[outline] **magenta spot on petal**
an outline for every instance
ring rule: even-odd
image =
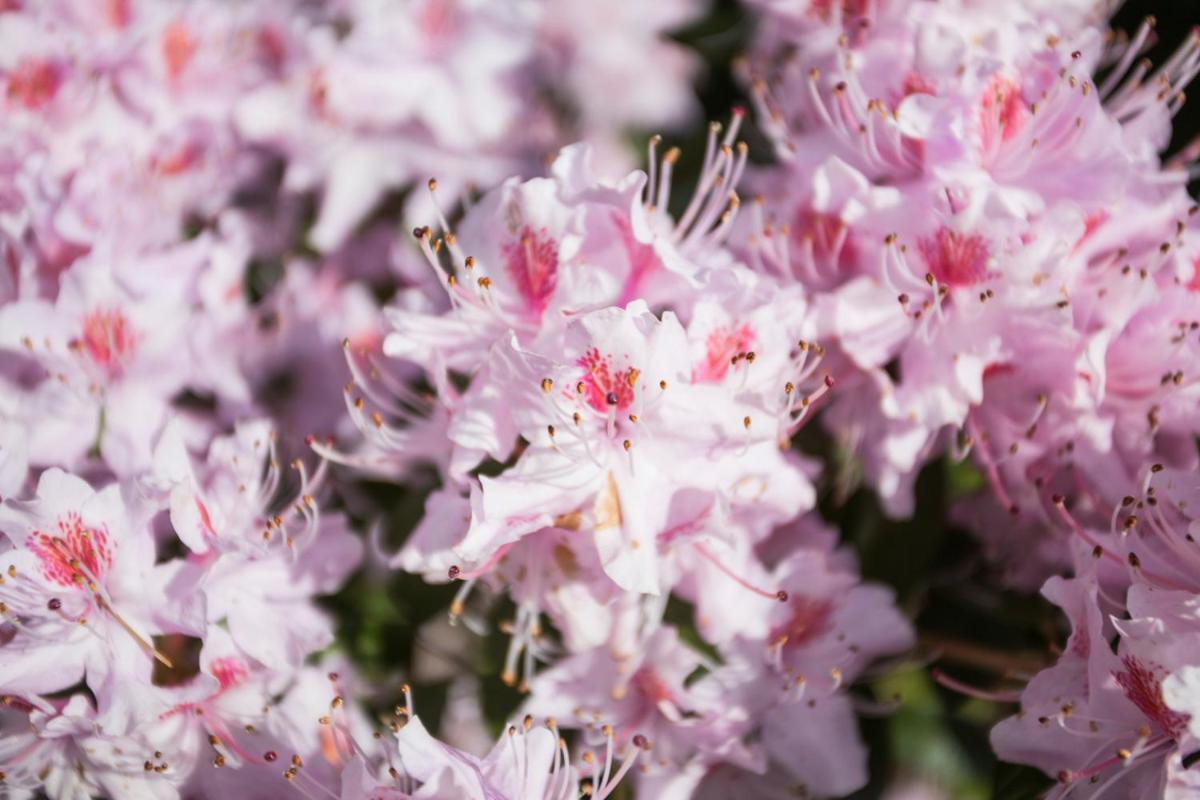
[[[214,660],[210,666],[209,673],[218,680],[221,692],[236,686],[245,680],[249,673],[248,667],[242,659],[235,657],[227,657]]]
[[[39,559],[45,579],[63,586],[72,586],[76,584],[76,579],[102,581],[107,575],[112,563],[112,549],[107,530],[103,528],[85,527],[78,513],[65,514],[57,523],[57,532],[53,534],[35,530],[27,541],[27,548]]]
[[[986,152],[996,145],[1011,140],[1024,126],[1029,116],[1029,107],[1022,98],[1020,88],[1016,81],[1006,76],[996,75],[991,79],[981,99],[978,114],[982,148]]]
[[[789,616],[785,623],[771,631],[771,640],[777,640],[786,636],[785,647],[800,647],[827,633],[831,628],[831,620],[833,605],[829,600],[796,593],[789,595],[786,601],[789,611]]]
[[[1126,656],[1121,659],[1125,669],[1113,674],[1116,681],[1122,688],[1126,696],[1148,719],[1154,723],[1166,734],[1177,740],[1186,729],[1189,716],[1168,708],[1163,697],[1160,670],[1148,666],[1134,657]]]
[[[632,405],[635,395],[635,380],[636,370],[631,368],[615,371],[611,369],[609,357],[601,355],[597,349],[593,348],[583,355],[576,363],[587,370],[581,380],[585,400],[597,411],[607,414],[611,408],[622,412]]]
[[[29,110],[41,109],[54,98],[62,82],[62,70],[58,65],[49,60],[37,58],[25,58],[7,75],[7,94],[10,99]]]
[[[988,248],[985,239],[977,234],[968,234],[942,227],[934,236],[919,240],[918,247],[929,271],[940,284],[954,287],[969,286],[987,279]]]
[[[792,236],[800,247],[811,247],[814,261],[842,270],[852,269],[857,261],[857,246],[851,237],[848,227],[839,215],[815,210],[809,207],[802,207],[797,211],[792,230]]]
[[[726,376],[734,357],[746,354],[754,344],[755,338],[753,330],[747,323],[737,327],[718,326],[708,336],[706,342],[706,353],[702,362],[693,368],[692,382],[719,382]]]
[[[519,292],[533,316],[540,318],[549,304],[556,289],[558,273],[558,243],[544,228],[537,232],[526,226],[520,232],[516,241],[507,243],[502,248],[505,270],[514,281]]]
[[[114,309],[101,309],[90,312],[83,318],[81,336],[71,342],[72,346],[82,351],[110,379],[119,377],[125,364],[133,354],[140,339],[122,311]]]

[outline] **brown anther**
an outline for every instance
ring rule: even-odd
[[[632,447],[632,442],[627,439],[622,442],[623,447],[626,451],[630,451]]]
[[[553,386],[553,380],[547,377],[542,379],[541,383],[541,387],[543,391],[548,393],[552,390]]]

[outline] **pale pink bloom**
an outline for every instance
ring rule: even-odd
[[[563,659],[534,679],[525,708],[532,714],[553,716],[559,727],[583,729],[590,740],[609,743],[617,755],[635,754],[643,737],[648,744],[652,761],[649,769],[670,773],[682,769],[693,759],[715,758],[751,766],[756,763],[752,753],[740,740],[754,724],[743,708],[730,701],[730,694],[713,675],[688,684],[684,681],[700,665],[711,667],[702,656],[682,643],[673,627],[662,627],[635,637],[624,646],[619,640]]]
[[[1164,620],[1137,616],[1147,610],[1133,592],[1129,599],[1133,620],[1111,620],[1120,637],[1116,653],[1110,647],[1092,576],[1070,580],[1052,579],[1043,590],[1047,597],[1064,608],[1073,625],[1072,635],[1058,664],[1036,675],[1022,694],[1022,714],[1002,722],[993,730],[992,743],[1002,758],[1039,767],[1060,780],[1051,796],[1099,796],[1112,787],[1128,797],[1187,796],[1167,793],[1168,782],[1187,783],[1180,762],[1197,744],[1188,733],[1189,715],[1169,707],[1164,697],[1163,680],[1175,669],[1194,658],[1196,637],[1164,637]]]
[[[0,761],[4,766],[6,796],[19,800],[36,797],[42,792],[52,800],[87,800],[100,796],[120,797],[135,800],[175,800],[180,797],[179,788],[180,776],[155,758],[153,746],[137,736],[112,736],[102,731],[95,710],[84,694],[74,694],[68,699],[52,703],[36,698],[6,696],[0,718]]]
[[[584,139],[594,146],[601,162],[622,170],[629,167],[630,154],[620,139],[629,129],[660,130],[664,127],[674,130],[698,119],[698,106],[691,87],[701,65],[695,55],[671,40],[668,35],[702,18],[706,4],[697,0],[673,0],[648,7],[635,2],[616,2],[602,9],[589,2],[541,2],[537,31],[537,77],[572,99],[575,110],[566,124],[570,137]]]
[[[129,475],[148,466],[152,439],[162,425],[174,395],[184,388],[192,376],[179,356],[186,343],[188,315],[179,308],[186,301],[189,273],[197,268],[206,251],[203,243],[193,243],[161,256],[137,260],[142,286],[131,285],[97,255],[78,261],[66,275],[56,301],[24,300],[0,307],[0,342],[7,364],[35,364],[26,383],[30,461],[75,468],[89,452],[97,453],[116,474]]]
[[[8,500],[0,508],[0,529],[13,547],[0,556],[4,578],[0,593],[3,599],[4,663],[0,683],[14,692],[51,693],[85,680],[98,700],[102,716],[118,733],[129,719],[145,711],[139,700],[149,687],[154,662],[171,663],[152,643],[153,635],[171,632],[196,632],[202,621],[190,598],[169,592],[178,564],[155,565],[155,542],[147,523],[155,508],[127,488],[112,484],[97,493],[82,479],[53,468],[42,473],[34,500]]]
[[[637,301],[624,310],[608,309],[579,317],[566,331],[562,353],[547,357],[512,346],[508,354],[498,348],[493,357],[504,385],[512,387],[505,401],[517,431],[531,443],[512,469],[495,478],[481,478],[479,489],[472,494],[472,527],[455,550],[467,564],[480,563],[501,548],[565,515],[583,514],[583,526],[597,529],[596,543],[606,571],[624,589],[660,592],[657,569],[659,534],[667,530],[670,497],[684,487],[732,497],[739,478],[764,458],[778,459],[779,425],[791,423],[790,410],[801,390],[795,387],[790,394],[777,384],[775,406],[762,415],[726,387],[694,381],[685,331],[669,312],[660,320]],[[702,466],[723,463],[729,470]]]
[[[177,426],[168,427],[156,449],[154,481],[168,494],[172,526],[192,553],[171,587],[174,592],[197,592],[204,598],[206,619],[210,625],[225,625],[240,650],[274,670],[295,667],[333,640],[328,618],[311,603],[315,595],[333,593],[360,561],[362,546],[342,515],[322,515],[316,497],[323,479],[324,465],[311,477],[300,458],[292,462],[295,482],[283,471],[270,423],[261,420],[241,423],[232,436],[215,439],[209,447],[207,466],[195,471]]]
[[[466,9],[442,0],[425,0],[403,10],[368,0],[343,4],[351,27],[348,37],[340,38],[330,25],[315,25],[303,37],[303,66],[287,79],[246,95],[236,110],[237,128],[248,139],[274,147],[289,158],[284,187],[291,190],[323,189],[322,205],[311,240],[323,250],[335,248],[387,192],[437,173],[455,196],[461,192],[465,181],[494,184],[524,161],[517,138],[509,136],[520,110],[519,70],[532,54],[532,21],[530,9],[513,4],[495,8],[477,3]],[[402,82],[389,78],[396,73],[408,76]]]

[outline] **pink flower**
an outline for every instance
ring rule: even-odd
[[[171,661],[156,648],[151,637],[159,633],[195,631],[196,614],[186,597],[169,592],[169,582],[176,571],[172,565],[155,565],[155,543],[146,522],[153,509],[115,484],[96,493],[86,482],[55,468],[41,474],[35,500],[25,501],[8,500],[0,509],[0,528],[13,547],[0,556],[4,580],[0,587],[5,627],[9,632],[1,649],[6,653],[3,685],[12,692],[51,693],[85,680],[99,701],[99,713],[115,727],[141,711],[139,698],[149,685],[154,660],[169,666]]]
[[[241,424],[232,436],[215,439],[209,447],[207,468],[196,475],[177,426],[169,426],[157,448],[155,481],[168,493],[172,526],[194,555],[181,565],[171,588],[179,592],[196,592],[203,596],[207,624],[226,627],[237,646],[246,654],[274,670],[298,666],[310,654],[328,645],[333,639],[326,616],[312,605],[314,595],[333,593],[358,564],[362,550],[360,539],[349,532],[342,515],[322,515],[314,495],[322,483],[323,468],[311,477],[299,458],[292,465],[300,481],[293,494],[287,492],[272,430],[266,421],[252,421]]]

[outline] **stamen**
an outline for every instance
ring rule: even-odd
[[[720,571],[744,588],[760,596],[776,600],[780,602],[787,602],[789,596],[785,590],[768,591],[756,586],[735,573],[723,561],[710,551],[703,542],[697,542],[692,547]]]

